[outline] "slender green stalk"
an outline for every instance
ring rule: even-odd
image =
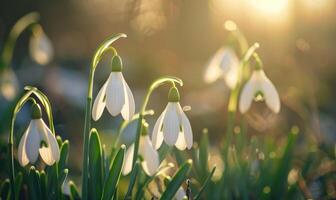
[[[12,59],[15,45],[18,38],[21,34],[21,33],[32,25],[36,23],[39,19],[39,14],[35,12],[33,12],[24,16],[20,19],[17,22],[10,31],[8,39],[6,40],[2,54],[3,61],[6,67],[9,67]]]
[[[89,199],[88,198],[88,166],[89,160],[88,156],[89,144],[89,132],[91,128],[92,103],[92,96],[93,90],[94,76],[95,70],[104,54],[108,51],[112,51],[114,55],[117,55],[117,51],[111,46],[110,45],[115,41],[119,39],[119,38],[126,37],[126,35],[124,34],[118,34],[116,35],[111,36],[101,43],[95,52],[95,53],[93,57],[90,69],[88,87],[87,100],[85,110],[85,118],[83,134],[84,139],[83,146],[83,166],[82,189],[82,198],[85,200]]]
[[[136,139],[134,145],[134,151],[132,165],[134,167],[138,156],[139,144],[141,132],[142,122],[147,105],[149,101],[149,99],[153,91],[158,87],[163,84],[167,82],[169,82],[173,84],[174,87],[176,82],[177,83],[181,86],[183,86],[183,84],[182,80],[176,77],[169,76],[165,76],[158,79],[151,84],[144,99],[142,106],[139,113],[139,117],[137,127],[136,135]]]

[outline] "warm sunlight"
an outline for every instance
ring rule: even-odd
[[[289,3],[288,0],[249,0],[249,3],[257,10],[262,14],[275,15],[281,14],[286,11],[287,8]]]

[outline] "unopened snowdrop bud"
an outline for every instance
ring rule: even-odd
[[[34,163],[38,160],[38,155],[40,155],[43,161],[48,165],[53,165],[54,163],[59,161],[60,156],[60,152],[58,144],[54,134],[50,130],[44,122],[42,118],[42,114],[40,106],[37,104],[33,104],[32,108],[31,117],[32,119],[27,129],[23,135],[20,141],[18,149],[18,160],[21,166],[25,166],[29,163]]]
[[[260,67],[253,71],[253,72],[250,78],[245,85],[242,90],[240,97],[239,104],[239,108],[241,113],[246,113],[249,109],[251,105],[253,100],[260,100],[260,98],[265,100],[266,104],[269,108],[271,110],[275,113],[278,113],[280,110],[280,100],[279,95],[276,89],[273,84],[268,78],[265,74],[263,70]]]
[[[116,116],[121,113],[122,117],[126,120],[130,120],[133,116],[135,111],[135,104],[133,95],[131,91],[122,74],[122,62],[121,57],[117,55],[113,57],[111,62],[112,66],[112,71],[110,74],[108,80],[104,84],[98,93],[93,105],[92,116],[93,120],[97,121],[101,116],[106,106],[108,111],[112,116]]]
[[[169,92],[168,97],[168,104],[156,122],[153,131],[152,136],[152,140],[153,144],[156,149],[160,148],[163,141],[170,146],[176,146],[179,150],[183,150],[186,148],[191,149],[193,142],[193,138],[191,126],[189,121],[187,117],[181,107],[180,102],[180,96],[178,91],[176,87],[172,87]]]
[[[139,155],[142,159],[141,160],[141,165],[143,169],[148,176],[152,176],[156,173],[158,169],[160,164],[159,155],[157,151],[153,146],[151,141],[148,135],[148,125],[145,121],[142,125],[141,132],[139,147]],[[125,164],[123,167],[122,173],[125,175],[129,174],[132,170],[133,167],[132,164],[134,153],[134,143],[127,149],[125,159]]]
[[[113,57],[111,62],[112,66],[112,72],[121,72],[122,70],[122,61],[120,56],[116,55],[114,56]]]
[[[40,65],[44,65],[50,62],[53,57],[54,53],[53,47],[51,42],[40,26],[36,26],[35,28],[34,26],[33,34],[30,40],[30,54],[33,59]]]

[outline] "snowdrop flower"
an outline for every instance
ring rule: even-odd
[[[108,111],[112,116],[116,116],[121,113],[122,117],[126,120],[130,120],[133,116],[135,111],[135,104],[133,95],[131,91],[122,74],[122,59],[118,56],[114,56],[112,59],[112,71],[110,74],[108,80],[104,84],[98,93],[93,105],[92,116],[93,120],[97,121],[101,116],[106,105]]]
[[[264,101],[265,99],[266,104],[274,113],[278,113],[280,110],[280,99],[277,91],[272,82],[267,77],[262,69],[257,69],[255,70],[254,70],[250,78],[245,85],[242,90],[240,97],[239,104],[239,108],[241,113],[246,113],[249,109],[254,99],[259,100],[261,96]]]
[[[21,166],[25,166],[29,163],[36,163],[39,154],[44,162],[48,165],[53,165],[54,163],[59,161],[60,156],[60,152],[58,144],[54,134],[50,130],[47,126],[42,119],[42,115],[40,107],[37,103],[32,106],[32,116],[31,114],[32,119],[27,129],[23,135],[20,141],[18,149],[18,160]]]
[[[53,47],[51,42],[40,26],[37,26],[34,30],[33,35],[30,40],[29,49],[30,47],[30,54],[33,59],[40,65],[44,65],[50,62],[53,57],[54,53]]]
[[[10,69],[6,69],[2,72],[0,72],[0,95],[4,97],[5,99],[9,101],[16,97],[18,90],[19,83],[17,78],[14,72],[9,68]]]
[[[184,187],[179,187],[179,188],[176,193],[175,195],[175,199],[178,200],[184,200],[188,199],[186,195],[186,193],[183,188]]]
[[[142,158],[141,165],[146,174],[150,176],[154,175],[157,171],[159,167],[160,163],[159,159],[159,155],[157,151],[153,146],[151,141],[148,135],[148,124],[143,124],[142,128],[142,132],[140,137],[139,150],[139,154]],[[134,155],[134,144],[133,144],[127,149],[125,157],[125,164],[122,171],[123,175],[127,175],[131,172],[133,167],[132,164],[133,159]]]
[[[238,80],[239,72],[239,67],[240,63],[238,58],[236,54],[232,49],[227,47],[222,47],[224,48],[219,49],[211,59],[207,67],[205,72],[204,79],[206,83],[211,83],[217,80],[218,78],[223,77],[228,87],[231,89],[235,88],[236,85]]]
[[[178,91],[176,87],[172,87],[169,92],[168,99],[168,104],[156,122],[152,134],[152,140],[153,144],[156,149],[160,148],[161,144],[162,144],[163,140],[170,146],[175,145],[179,150],[183,150],[186,148],[191,149],[193,142],[193,138],[192,129],[189,121],[187,117],[181,107],[179,102],[180,100],[180,96]]]

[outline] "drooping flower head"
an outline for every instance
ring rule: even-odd
[[[214,82],[215,81],[221,77],[223,77],[228,87],[231,89],[235,88],[236,85],[238,80],[239,71],[239,67],[240,63],[238,58],[236,54],[231,48],[227,47],[221,47],[223,48],[219,49],[211,59],[206,69],[204,77],[205,82],[210,83]]]
[[[280,100],[279,95],[275,87],[271,81],[267,77],[262,69],[255,69],[252,74],[250,78],[245,85],[242,90],[240,97],[239,104],[239,108],[241,113],[246,113],[249,109],[254,99],[258,100],[261,98],[260,97],[265,100],[266,104],[269,108],[271,110],[275,113],[278,113],[280,110]]]
[[[51,42],[40,26],[35,26],[33,32],[33,34],[30,40],[30,45],[29,43],[30,53],[31,57],[40,65],[44,65],[50,62],[53,57],[54,53],[53,47]]]
[[[122,74],[122,61],[120,56],[117,55],[112,57],[112,71],[110,74],[108,80],[104,84],[98,93],[93,105],[92,116],[93,120],[97,121],[101,116],[106,106],[108,111],[112,116],[116,116],[121,113],[122,117],[126,120],[130,120],[133,116],[135,111],[135,104],[133,95],[131,91]]]
[[[159,168],[160,163],[159,156],[159,155],[157,151],[153,146],[151,141],[148,135],[148,124],[144,122],[141,129],[141,133],[139,145],[139,154],[141,157],[141,165],[143,169],[147,175],[151,176],[155,174]],[[122,174],[126,175],[130,173],[133,167],[132,165],[134,154],[134,143],[127,149],[125,159],[125,164],[123,167]]]
[[[58,144],[55,136],[44,122],[42,118],[42,114],[40,106],[38,104],[34,104],[32,107],[31,121],[27,129],[23,135],[20,141],[18,149],[18,160],[21,166],[25,166],[29,163],[34,163],[38,160],[38,155],[40,155],[43,161],[48,165],[53,165],[54,163],[59,161],[60,156],[60,152]]]
[[[156,122],[153,131],[152,136],[152,140],[153,144],[156,149],[160,148],[163,141],[170,146],[176,146],[179,150],[183,150],[186,148],[191,149],[193,142],[193,138],[192,129],[189,121],[187,117],[181,107],[180,102],[180,96],[177,87],[172,87],[169,92],[168,97],[168,104]]]

